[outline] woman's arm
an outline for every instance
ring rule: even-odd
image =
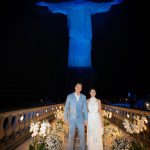
[[[88,106],[89,100],[88,98],[87,101],[87,109],[89,113],[89,111]]]
[[[103,121],[102,112],[101,100],[99,98],[98,100],[98,107],[100,108],[98,108],[100,116],[101,122],[101,126],[104,127]]]

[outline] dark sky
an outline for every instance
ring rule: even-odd
[[[69,80],[68,79],[67,60],[68,48],[68,31],[66,26],[67,22],[67,18],[60,14],[53,14],[49,12],[47,8],[41,7],[37,7],[35,4],[36,1],[30,0],[14,0],[12,1],[5,1],[3,8],[1,22],[1,34],[2,40],[0,56],[2,65],[1,70],[0,88],[1,102],[12,101],[25,101],[36,100],[47,97],[56,100],[60,99],[63,101],[67,93],[74,90],[72,89],[68,89]],[[93,37],[92,46],[92,63],[96,76],[92,85],[97,89],[100,95],[108,95],[112,96],[121,95],[126,96],[129,89],[133,89],[138,95],[150,93],[150,89],[148,77],[148,72],[149,68],[147,51],[149,46],[148,39],[148,15],[147,2],[136,0],[126,0],[125,2],[112,8],[108,13],[98,14],[92,16]],[[94,78],[90,74],[89,77]],[[88,80],[87,82],[84,84],[88,84]],[[86,92],[89,89],[85,89]]]

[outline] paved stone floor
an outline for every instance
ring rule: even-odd
[[[29,150],[29,144],[31,143],[32,139],[33,138],[30,138],[27,140],[17,148],[14,150]]]

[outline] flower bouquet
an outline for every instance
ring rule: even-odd
[[[46,120],[41,121],[43,122],[37,121],[39,122],[32,122],[30,126],[30,132],[32,132],[32,135],[31,135],[33,139],[32,142],[33,143],[29,145],[29,150],[43,150],[47,149],[45,147],[46,143],[45,141],[46,137],[50,132],[50,125],[48,121]]]

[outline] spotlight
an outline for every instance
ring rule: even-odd
[[[146,102],[145,105],[146,105],[146,109],[149,110],[150,110],[150,103],[148,102]]]

